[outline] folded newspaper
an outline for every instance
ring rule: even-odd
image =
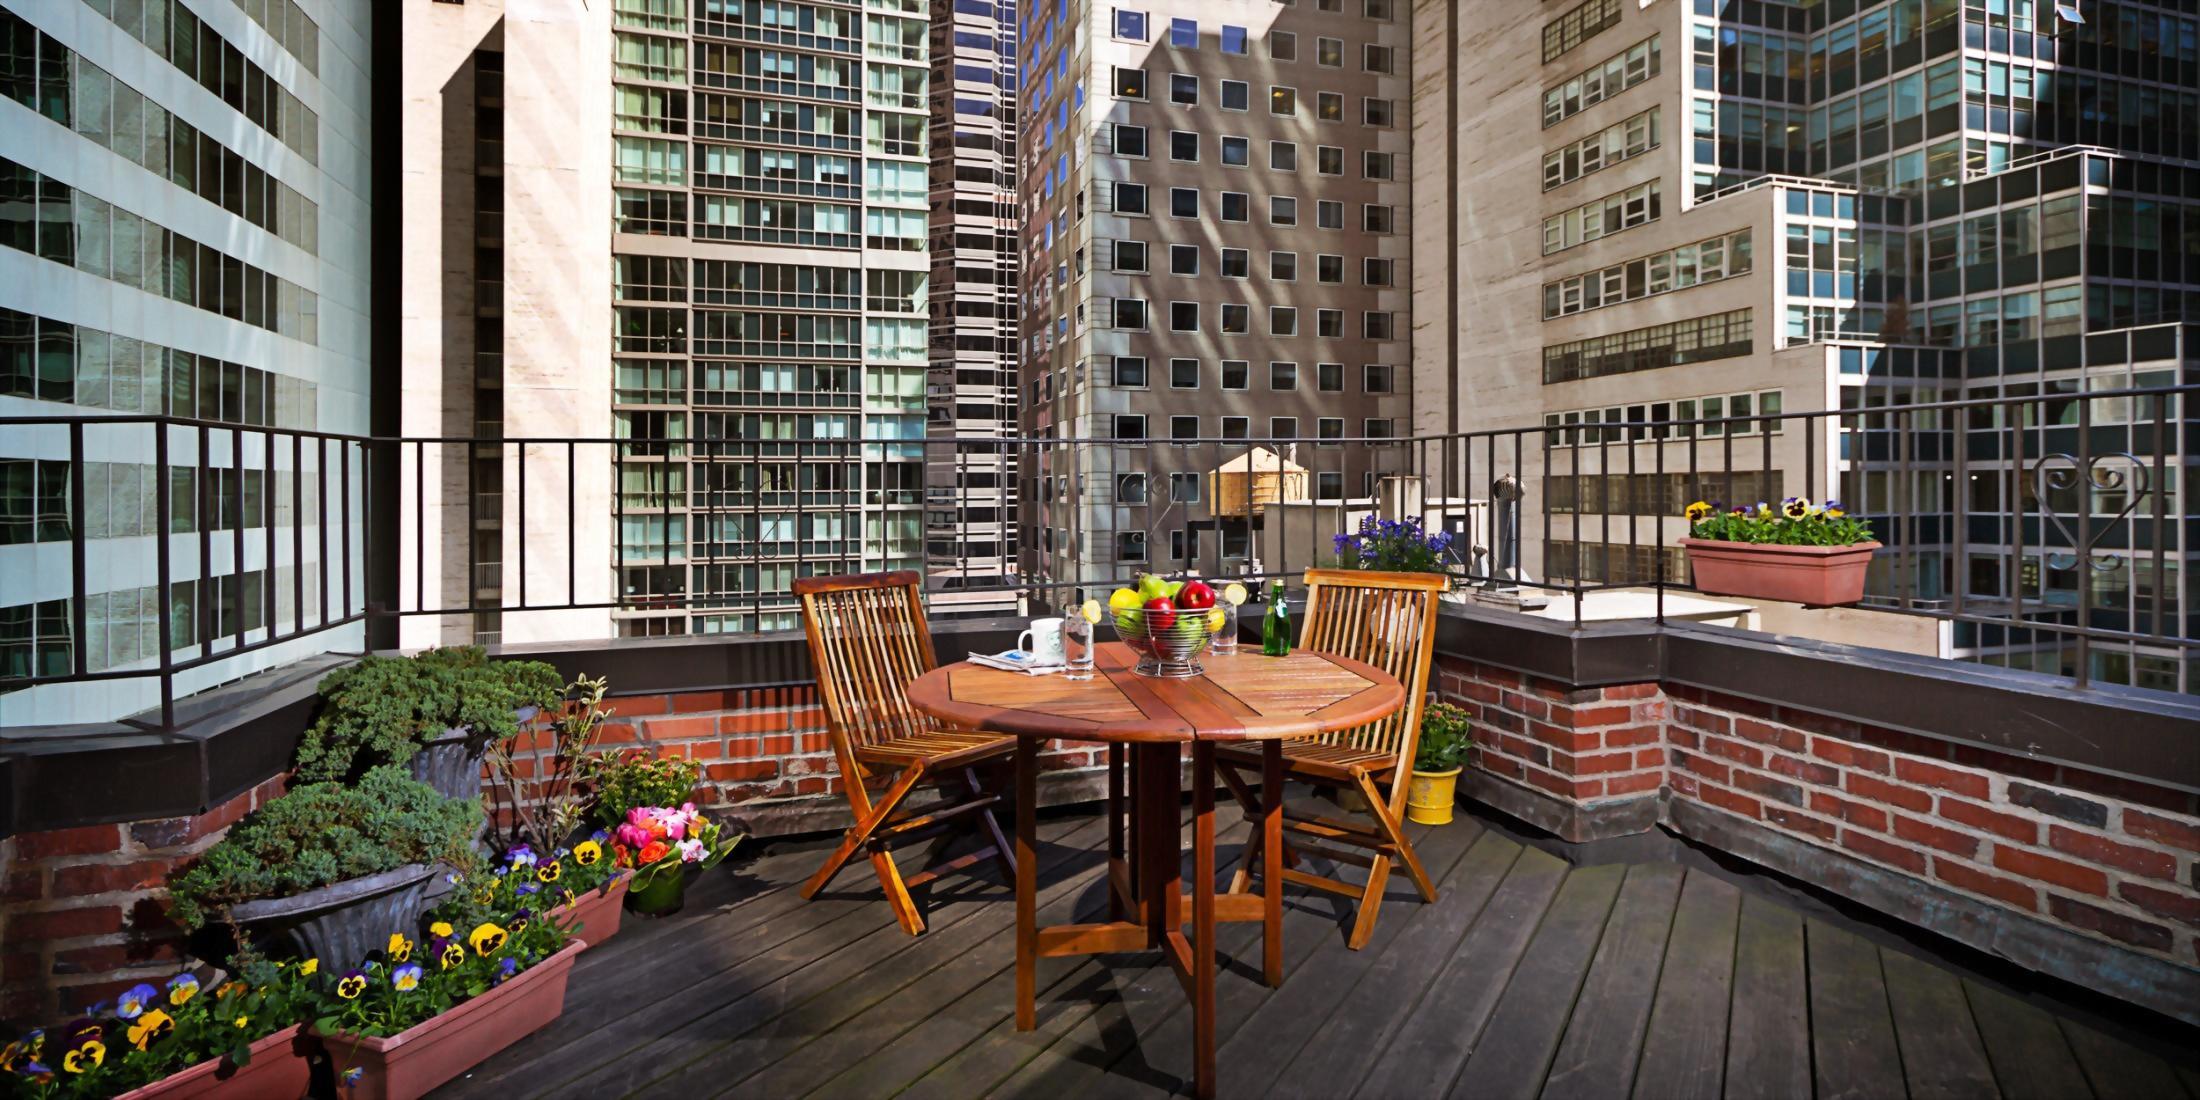
[[[1025,650],[1012,649],[995,654],[972,654],[968,659],[972,664],[1037,676],[1063,671],[1066,666],[1063,662],[1040,663],[1036,656]]]

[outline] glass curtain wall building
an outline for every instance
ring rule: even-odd
[[[614,10],[614,431],[626,442],[614,499],[622,635],[739,632],[798,627],[790,582],[800,575],[921,567],[931,258],[928,251],[928,8],[922,1],[618,0]]]
[[[188,663],[176,682],[179,695],[329,648],[358,648],[364,587],[357,554],[331,544],[315,519],[324,503],[355,497],[363,463],[340,467],[340,449],[306,445],[281,431],[365,432],[367,381],[369,3],[341,0],[313,5],[202,0],[5,0],[0,9],[0,415],[172,416],[199,423],[157,428],[147,422],[8,428],[0,432],[0,725],[109,721],[159,705],[157,681],[135,678],[39,687],[36,679],[66,672],[117,675]],[[147,526],[159,498],[179,503],[167,531]],[[164,600],[155,557],[177,583]]]

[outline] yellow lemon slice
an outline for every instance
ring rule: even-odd
[[[1225,621],[1225,613],[1218,608],[1209,612],[1207,619],[1207,626],[1210,633],[1222,631]]]
[[[1082,604],[1080,611],[1082,618],[1089,623],[1097,624],[1102,616],[1102,609],[1100,603],[1096,600],[1089,599]]]
[[[1241,606],[1249,596],[1243,584],[1232,582],[1226,586],[1222,594],[1223,599],[1232,606]]]

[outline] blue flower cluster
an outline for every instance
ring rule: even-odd
[[[1427,532],[1420,517],[1398,520],[1380,519],[1371,513],[1362,519],[1355,532],[1333,536],[1333,548],[1340,558],[1340,565],[1351,568],[1431,572],[1442,572],[1452,544],[1452,535],[1447,531]]]

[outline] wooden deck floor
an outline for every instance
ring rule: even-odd
[[[2199,1055],[2155,1039],[2136,1041],[1741,887],[1717,875],[1667,863],[1578,867],[1466,818],[1416,839],[1443,898],[1423,906],[1397,876],[1373,941],[1360,953],[1343,948],[1342,907],[1324,896],[1293,893],[1286,911],[1287,982],[1274,992],[1259,983],[1258,925],[1224,925],[1218,1063],[1224,1096],[1361,1097],[2093,1097],[2200,1098]],[[698,884],[683,915],[636,921],[577,965],[563,1017],[443,1090],[445,1097],[1041,1097],[1050,1100],[1167,1095],[1188,1089],[1190,1024],[1176,979],[1155,954],[1041,961],[1038,1030],[1012,1029],[1012,898],[997,879],[949,877],[926,900],[929,932],[913,939],[897,929],[866,867],[855,865],[815,902],[796,891],[823,853],[810,847],[774,850]],[[1097,875],[1102,821],[1087,815],[1041,822],[1041,923],[1088,918],[1105,904]]]

